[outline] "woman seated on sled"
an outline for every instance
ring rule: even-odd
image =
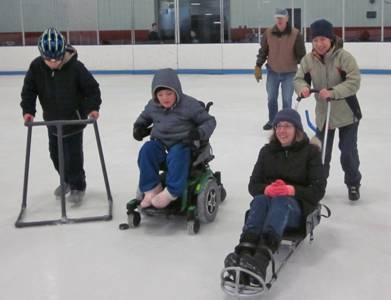
[[[273,123],[273,133],[268,144],[262,147],[252,173],[248,187],[253,199],[250,205],[250,209],[246,214],[245,222],[239,242],[234,251],[227,256],[224,261],[225,267],[240,267],[251,272],[262,278],[264,285],[267,269],[272,255],[278,248],[282,239],[284,232],[288,230],[295,230],[301,228],[307,215],[316,209],[325,192],[326,182],[322,165],[320,149],[311,143],[303,130],[300,116],[294,109],[283,109],[277,113]]]

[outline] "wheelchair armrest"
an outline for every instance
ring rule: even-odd
[[[195,158],[192,164],[194,166],[196,166],[202,163],[207,163],[214,159],[214,157],[211,146],[208,141],[204,144],[203,142],[195,151]]]
[[[214,103],[211,101],[210,101],[206,104],[206,108],[205,108],[208,113],[210,109],[210,108]]]
[[[205,109],[208,113],[210,108],[213,104],[213,102],[211,101],[207,102],[206,106],[205,103],[202,101],[198,101]]]

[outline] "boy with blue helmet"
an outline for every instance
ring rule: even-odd
[[[99,85],[92,75],[78,59],[76,49],[66,44],[66,40],[61,33],[54,28],[47,28],[38,40],[38,47],[41,55],[33,60],[26,74],[21,94],[22,100],[20,104],[22,108],[24,121],[33,121],[36,113],[36,99],[38,95],[43,112],[44,121],[85,119],[89,117],[96,119],[99,117],[99,110],[101,102],[101,96]],[[84,195],[86,187],[85,174],[83,167],[84,162],[83,153],[83,130],[86,125],[73,125],[63,127],[63,141],[66,193],[71,192],[69,200],[73,202],[80,202]],[[51,125],[48,129],[50,156],[57,171],[59,171],[59,163],[56,128]],[[61,194],[61,187],[57,187],[54,193],[58,198]]]
[[[65,39],[61,33],[54,28],[47,28],[40,37],[38,41],[38,46],[41,56],[45,58],[57,60],[63,58],[65,52],[65,48],[66,44]]]

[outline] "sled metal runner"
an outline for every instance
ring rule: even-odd
[[[276,270],[276,264],[275,257],[271,254],[271,277],[267,281],[263,280],[260,276],[253,272],[239,266],[235,266],[224,268],[221,272],[221,287],[223,291],[229,295],[234,296],[238,298],[243,297],[252,297],[261,295],[270,290],[273,284],[277,280],[278,275],[289,259],[308,235],[310,244],[314,238],[313,230],[320,222],[321,217],[329,218],[331,214],[330,208],[323,204],[319,204],[317,208],[309,215],[307,217],[305,225],[305,234],[296,233],[284,235],[280,248],[288,245],[288,251],[282,258]],[[249,277],[258,284],[244,284],[240,282],[242,275]],[[323,215],[321,212],[323,206],[328,214]],[[228,277],[233,275],[233,280]]]
[[[112,208],[113,202],[108,179],[103,153],[98,127],[96,119],[87,119],[85,120],[65,120],[49,121],[29,122],[25,122],[25,126],[28,127],[24,176],[23,191],[21,210],[15,224],[17,228],[34,226],[66,224],[99,221],[108,221],[112,219]],[[65,189],[64,163],[63,140],[63,127],[67,125],[84,125],[93,124],[102,171],[107,195],[108,206],[108,210],[107,214],[98,216],[74,218],[69,218],[66,212]],[[23,221],[26,212],[29,170],[31,149],[32,128],[35,126],[55,126],[57,130],[57,139],[59,155],[59,168],[61,192],[61,217],[57,219],[37,221]]]
[[[278,274],[301,243],[304,240],[302,239],[291,241],[293,240],[287,240],[289,249],[288,253],[284,256],[282,260],[277,269],[275,269],[275,260],[273,255],[271,259],[272,271],[272,275],[269,281],[265,282],[260,276],[255,273],[251,271],[238,266],[234,267],[228,267],[223,269],[221,273],[221,287],[223,291],[232,296],[241,297],[249,297],[263,295],[266,291],[270,290],[273,284],[278,278]],[[240,283],[240,277],[244,274],[249,275],[253,279],[259,284],[248,285]],[[235,281],[227,280],[226,274],[230,272],[235,272]],[[286,240],[283,240],[283,244],[285,244]]]

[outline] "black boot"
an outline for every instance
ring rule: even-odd
[[[224,261],[224,266],[225,268],[230,267],[238,266],[239,262],[239,257],[240,257],[236,252],[232,252],[227,255]]]
[[[255,244],[241,242],[243,243],[241,243],[235,247],[235,251],[227,255],[227,256],[224,261],[224,266],[225,268],[232,267],[237,267],[242,265],[240,263],[243,256],[247,256],[252,257],[253,253],[255,252],[256,246]],[[249,276],[245,273],[241,272],[240,274],[239,283],[243,285],[249,285]],[[237,273],[233,270],[228,270],[227,273],[227,277],[226,275],[225,280],[233,282],[235,282]]]
[[[359,188],[360,190],[360,185],[355,185],[357,186],[348,186],[348,192],[349,200],[354,201],[356,201],[360,199],[360,193]]]
[[[255,273],[262,278],[264,282],[266,279],[267,269],[270,262],[272,258],[272,254],[278,250],[281,240],[277,235],[270,233],[265,233],[260,240],[257,248],[253,256],[242,256],[240,260],[240,266],[249,270]],[[250,277],[249,281],[251,285],[256,286],[260,286],[264,283],[258,281],[255,277]]]
[[[247,254],[240,257],[240,261],[239,266],[254,273],[261,277],[264,282],[266,278],[267,268],[271,259],[270,251],[264,246],[262,246],[256,250],[254,256],[248,255]],[[255,277],[250,277],[249,282],[253,285],[262,285],[263,283],[258,281]]]
[[[278,249],[280,245],[281,241],[281,238],[280,238],[275,234],[272,232],[268,233],[264,233],[262,238],[265,246],[269,249],[270,249],[272,253],[275,253]]]
[[[231,267],[236,267],[240,265],[240,258],[244,255],[248,255],[252,256],[255,253],[259,239],[259,235],[255,234],[251,232],[243,232],[240,239],[240,243],[235,247],[234,252],[228,254],[224,261],[224,268]],[[227,280],[235,281],[235,277],[236,273],[235,271],[228,271],[228,276]],[[243,274],[240,279],[241,284],[248,284],[248,280],[247,275]]]

